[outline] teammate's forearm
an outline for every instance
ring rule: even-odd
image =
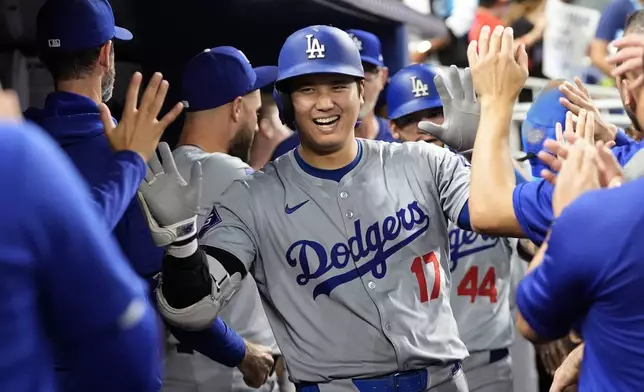
[[[234,367],[239,365],[244,358],[246,352],[245,343],[242,337],[229,327],[218,317],[210,328],[200,331],[187,331],[167,323],[168,328],[178,341],[184,345],[195,350],[216,362],[229,367]]]
[[[146,173],[146,164],[137,153],[128,150],[115,153],[112,155],[108,166],[105,171],[104,177],[99,181],[90,185],[94,201],[96,203],[100,216],[104,217],[109,229],[113,231],[117,224],[120,220],[136,194],[138,188]]]
[[[470,215],[474,229],[492,234],[499,233],[499,227],[495,227],[496,223],[510,220],[515,221],[512,199],[512,195],[516,182],[513,163],[510,155],[508,130],[510,126],[512,115],[512,106],[483,102],[480,121],[473,154],[470,195],[469,203]],[[507,234],[503,232],[499,234]]]

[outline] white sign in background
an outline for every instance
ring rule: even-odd
[[[544,32],[543,47],[543,64],[542,71],[549,79],[566,79],[570,80],[575,76],[582,76],[587,63],[584,61],[591,41],[594,36],[600,16],[600,12],[594,9],[564,3],[559,0],[548,0],[546,8],[546,16],[548,23]]]

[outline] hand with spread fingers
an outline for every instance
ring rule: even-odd
[[[146,217],[155,243],[159,246],[164,246],[189,239],[197,235],[197,214],[201,212],[202,173],[201,164],[197,161],[192,167],[188,184],[178,171],[172,153],[168,144],[163,142],[158,145],[162,163],[155,153],[148,164],[148,170],[144,180],[139,187],[139,202]]]
[[[143,160],[147,162],[154,153],[164,131],[177,117],[184,107],[178,102],[161,120],[157,119],[166,97],[169,86],[160,73],[155,73],[148,84],[137,107],[138,97],[142,79],[142,75],[137,71],[132,78],[127,93],[122,118],[118,125],[114,124],[110,111],[104,103],[99,106],[99,110],[106,135],[114,151],[130,150],[140,155]]]
[[[457,67],[453,65],[444,73],[449,83],[446,84],[443,76],[439,74],[435,76],[434,81],[443,105],[444,117],[443,125],[439,125],[429,121],[421,121],[418,125],[419,129],[434,136],[454,150],[463,153],[469,153],[473,148],[480,117],[480,105],[476,99],[472,77],[470,70],[466,68],[461,76]]]
[[[594,129],[595,133],[595,140],[601,140],[605,142],[614,140],[618,130],[616,126],[604,121],[599,110],[592,100],[588,91],[579,78],[575,77],[574,84],[567,81],[559,86],[559,90],[564,94],[565,98],[560,98],[560,103],[576,116],[579,116],[581,111],[585,110],[594,114],[595,125]]]
[[[554,184],[556,177],[556,173],[561,169],[561,165],[568,155],[568,149],[570,145],[575,143],[579,140],[583,140],[588,144],[593,145],[594,131],[595,122],[594,121],[594,114],[590,113],[585,110],[581,110],[576,125],[573,121],[573,115],[569,110],[566,114],[565,125],[563,131],[560,123],[555,124],[556,136],[556,140],[549,139],[544,142],[544,148],[549,151],[542,150],[537,154],[538,158],[546,164],[551,170],[544,169],[541,174],[544,179]]]
[[[555,180],[555,187],[552,200],[553,214],[556,218],[560,215],[564,208],[568,206],[584,193],[588,191],[600,188],[600,175],[597,160],[597,151],[595,146],[588,143],[584,139],[579,139],[569,149],[567,158],[563,163],[560,171]]]
[[[484,26],[481,30],[479,40],[470,42],[467,54],[474,85],[478,100],[482,105],[488,102],[499,102],[510,105],[514,104],[528,77],[528,57],[526,52],[525,45],[521,44],[515,47],[512,28],[504,28],[498,25],[490,35],[490,26]]]
[[[606,188],[620,187],[625,180],[624,170],[608,146],[602,141],[598,141],[595,146],[597,150],[597,161],[599,172],[599,178],[601,187]]]
[[[619,39],[615,40],[612,44],[618,49],[616,53],[607,58],[608,63],[617,66],[611,71],[611,75],[616,78],[624,78],[627,73],[634,72],[640,75],[628,86],[632,90],[644,85],[644,73],[641,72],[644,70],[644,34],[635,34],[629,34]]]

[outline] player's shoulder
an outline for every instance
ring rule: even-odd
[[[588,242],[588,238],[601,238],[613,242],[617,246],[614,242],[624,240],[638,235],[638,228],[644,221],[644,211],[639,206],[644,197],[644,179],[640,179],[617,188],[594,190],[584,194],[564,209],[562,213],[555,221],[553,227],[553,233],[558,232],[571,240],[578,239],[580,243],[586,243],[586,248],[593,248]],[[598,241],[599,245],[605,245],[606,241]]]
[[[436,155],[445,154],[446,151],[449,152],[449,150],[437,146],[433,144],[422,141],[412,142],[413,141],[405,142],[394,142],[378,140],[359,139],[363,145],[365,152],[370,155],[378,155],[386,157],[401,156],[406,156],[417,157],[423,155]]]

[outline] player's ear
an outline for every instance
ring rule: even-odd
[[[389,123],[389,127],[392,135],[395,139],[400,140],[400,135],[399,130],[394,121],[390,119]]]
[[[230,114],[231,116],[231,120],[236,123],[240,121],[242,116],[243,108],[243,98],[238,96],[231,103],[231,110]]]
[[[364,104],[364,89],[365,83],[364,79],[362,79],[357,82],[359,98],[361,104]]]
[[[111,58],[111,54],[112,46],[113,44],[111,40],[108,40],[101,48],[99,52],[98,63],[99,65],[103,67],[107,70],[109,70],[111,66],[115,66],[114,65],[109,63],[113,60]]]
[[[381,67],[380,70],[380,77],[381,85],[384,87],[387,83],[389,76],[388,68],[386,67]]]

